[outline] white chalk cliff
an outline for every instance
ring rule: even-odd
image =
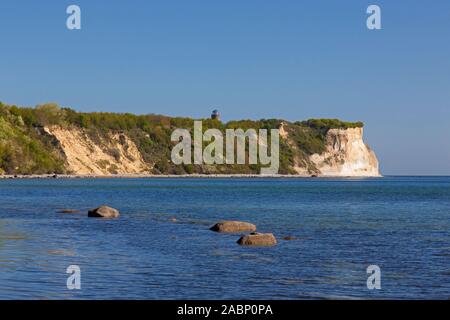
[[[347,129],[331,129],[327,132],[326,139],[326,152],[319,154],[314,154],[309,157],[319,171],[319,174],[323,176],[330,176],[375,177],[380,176],[378,160],[375,154],[363,140],[363,128],[351,128]]]

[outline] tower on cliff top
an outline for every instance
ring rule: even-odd
[[[220,114],[218,110],[216,109],[214,110],[213,110],[211,115],[211,119],[220,121]]]

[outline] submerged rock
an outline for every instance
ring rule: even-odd
[[[75,256],[76,255],[73,251],[67,250],[63,250],[63,249],[61,250],[50,250],[49,249],[48,254],[55,255],[71,256]]]
[[[257,233],[255,232],[250,234],[242,236],[237,242],[239,245],[246,246],[273,246],[277,244],[277,241],[275,237],[272,233]]]
[[[288,241],[296,240],[298,239],[294,236],[286,236],[282,239]]]
[[[210,230],[217,232],[226,233],[231,233],[248,232],[252,232],[256,231],[256,226],[253,224],[247,222],[237,221],[221,221],[210,228]]]
[[[107,218],[116,218],[120,216],[120,214],[118,210],[107,206],[101,206],[97,208],[89,211],[88,212],[88,217]]]
[[[65,209],[57,211],[59,213],[63,213],[70,214],[77,213],[81,212],[79,210],[71,209]]]

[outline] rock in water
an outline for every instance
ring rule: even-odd
[[[256,226],[252,224],[247,222],[237,221],[221,221],[210,228],[210,230],[217,232],[226,233],[231,233],[248,232],[252,232],[256,231]]]
[[[79,210],[69,209],[62,209],[64,210],[59,210],[58,213],[64,213],[68,214],[79,213]]]
[[[277,244],[277,240],[276,239],[272,233],[252,233],[241,237],[237,242],[239,245],[246,246],[273,246]]]
[[[88,212],[88,217],[107,218],[118,218],[120,215],[119,211],[113,208],[106,206],[101,206],[97,208],[89,211]]]

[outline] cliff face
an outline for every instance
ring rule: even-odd
[[[380,176],[378,160],[374,152],[363,142],[363,128],[350,128],[346,129],[330,129],[326,135],[326,151],[320,154],[314,154],[310,156],[310,160],[318,170],[320,175],[327,176],[360,176],[373,177]]]
[[[105,136],[93,138],[82,129],[78,128],[65,129],[58,126],[44,127],[45,132],[56,140],[61,152],[65,157],[67,171],[75,174],[84,175],[139,174],[151,172],[152,166],[144,160],[144,158],[135,143],[125,133],[109,133]],[[311,154],[305,159],[294,156],[293,167],[294,173],[301,176],[309,176],[313,175],[322,176],[351,177],[373,177],[380,176],[378,162],[375,153],[363,142],[363,128],[350,128],[346,129],[329,129],[325,135],[324,152]],[[280,129],[280,137],[288,142],[289,147],[301,152],[301,149],[290,140],[289,131],[282,125]]]
[[[61,108],[55,104],[40,105],[35,108],[23,108],[12,105],[5,105],[0,102],[0,175],[60,174],[97,175],[107,176],[117,174],[151,174],[156,175],[217,174],[238,175],[243,174],[258,175],[268,166],[261,163],[229,164],[208,165],[204,164],[176,164],[171,161],[171,154],[176,143],[171,138],[174,131],[181,128],[189,131],[192,136],[196,124],[193,118],[171,117],[150,114],[140,115],[97,112],[89,113],[78,112],[69,108]],[[363,141],[363,123],[342,121],[338,119],[311,119],[304,121],[289,122],[278,119],[240,120],[225,122],[212,119],[202,119],[202,130],[214,129],[225,135],[226,131],[240,129],[245,130],[278,129],[280,133],[278,158],[271,159],[270,166],[276,165],[279,174],[286,175],[311,176],[379,176],[378,162],[374,153]],[[204,148],[209,144],[203,141]]]
[[[126,134],[110,133],[106,136],[99,136],[95,140],[80,128],[75,128],[65,129],[58,126],[50,126],[43,129],[47,134],[52,136],[58,141],[58,145],[66,159],[66,168],[68,172],[80,175],[91,175],[131,174],[148,173],[149,167],[144,161],[141,154],[135,144]]]

